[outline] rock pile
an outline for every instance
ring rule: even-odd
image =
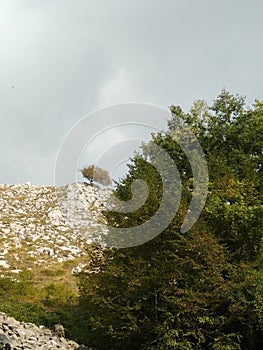
[[[42,326],[37,327],[37,326],[31,323],[19,322],[13,318],[9,317],[4,313],[0,313],[0,350],[48,350],[53,349],[70,350],[92,350],[92,348],[80,345],[75,342],[71,340],[67,340],[61,333],[61,326],[59,327],[60,331],[57,330],[53,332],[49,329]]]
[[[75,183],[59,187],[26,184],[0,185],[0,271],[10,270],[15,273],[34,264],[41,266],[55,262],[62,262],[83,256],[86,244],[95,240],[100,241],[102,236],[108,233],[102,213],[112,192],[111,191],[82,183]]]

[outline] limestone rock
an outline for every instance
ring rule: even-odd
[[[83,183],[75,183],[59,187],[51,186],[40,186],[27,184],[0,185],[0,271],[13,270],[15,271],[21,269],[21,262],[30,267],[33,261],[36,266],[45,263],[49,265],[56,262],[63,262],[84,255],[86,245],[92,242],[102,243],[102,238],[108,231],[102,211],[107,207],[112,191]]]
[[[77,344],[75,341],[69,340],[65,338],[64,329],[62,325],[56,325],[54,335],[50,330],[43,326],[38,327],[31,323],[26,323],[17,321],[13,318],[9,317],[4,313],[0,313],[0,350],[20,350],[24,349],[31,350],[49,350],[53,349],[70,350],[79,350],[83,349],[92,350],[96,350],[89,347],[82,345]]]

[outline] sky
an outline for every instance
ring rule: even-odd
[[[255,99],[263,99],[263,2],[259,0],[220,1],[202,0],[99,0],[0,0],[0,116],[1,120],[0,137],[0,183],[22,183],[29,181],[34,184],[53,185],[57,157],[65,138],[81,119],[107,106],[131,102],[148,103],[168,111],[171,104],[180,105],[187,112],[195,99],[204,99],[210,104],[224,87],[232,93],[247,96],[247,104],[252,105]],[[105,135],[104,139],[111,138],[116,145],[124,134],[122,130],[116,129],[114,134]],[[149,137],[151,130],[144,128],[142,139]],[[93,148],[95,157],[97,147]]]

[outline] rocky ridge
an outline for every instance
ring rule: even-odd
[[[105,209],[112,191],[83,183],[75,183],[59,187],[27,184],[0,185],[0,271],[11,271],[15,273],[25,268],[30,268],[34,265],[49,265],[53,263],[61,263],[68,260],[72,260],[85,254],[85,246],[93,241],[101,241],[103,235],[107,235],[107,228],[101,211]]]
[[[62,325],[56,325],[54,332],[43,326],[37,326],[31,323],[20,322],[11,317],[9,317],[4,313],[0,313],[0,350],[48,350],[52,349],[71,350],[92,350],[92,348],[84,346],[78,344],[74,341],[66,339],[64,336],[64,331]]]

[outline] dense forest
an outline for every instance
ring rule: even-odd
[[[159,208],[162,198],[162,180],[156,169],[148,160],[154,156],[153,144],[158,145],[173,159],[180,173],[182,189],[182,197],[177,214],[167,227],[158,236],[144,244],[124,249],[87,247],[87,260],[90,266],[89,273],[82,272],[76,277],[78,289],[74,292],[52,283],[39,291],[32,275],[26,271],[18,282],[2,278],[0,282],[0,309],[18,318],[48,325],[59,322],[64,325],[68,336],[102,350],[111,349],[172,350],[211,349],[215,350],[258,349],[263,347],[263,269],[262,248],[263,226],[263,101],[256,100],[252,107],[248,107],[244,97],[222,90],[210,107],[205,101],[197,100],[187,114],[178,106],[170,106],[171,116],[167,126],[169,130],[152,135],[152,141],[142,146],[142,153],[134,156],[126,176],[116,184],[115,195],[120,200],[131,200],[131,185],[135,179],[144,179],[149,187],[149,194],[146,202],[141,208],[131,213],[105,212],[109,225],[120,227],[135,227],[150,219]],[[209,180],[206,203],[198,220],[189,231],[182,233],[180,229],[188,210],[194,188],[194,176],[188,159],[174,136],[178,121],[189,127],[199,141],[207,161]]]

